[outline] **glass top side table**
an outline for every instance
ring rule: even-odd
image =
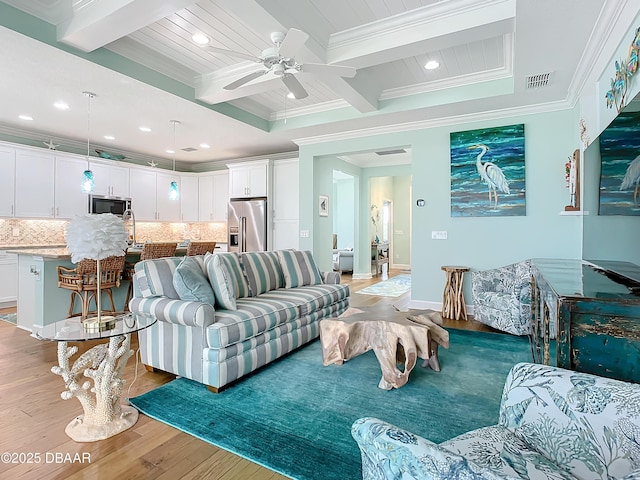
[[[108,438],[129,428],[137,422],[138,412],[135,408],[119,403],[125,381],[122,376],[126,363],[133,353],[130,347],[131,334],[153,325],[158,320],[151,315],[126,313],[114,315],[113,328],[101,331],[86,331],[78,317],[63,320],[41,327],[35,327],[32,334],[35,339],[58,341],[58,365],[51,368],[52,373],[59,375],[64,379],[66,390],[61,393],[61,397],[65,400],[76,397],[82,405],[84,413],[73,419],[65,429],[65,433],[76,442],[90,442]],[[100,339],[108,339],[108,343],[96,345],[79,356],[71,365],[70,360],[78,351],[78,346],[68,346],[68,342],[74,342]]]

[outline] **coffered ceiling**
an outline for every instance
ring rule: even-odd
[[[165,151],[172,147],[173,131],[169,119],[181,120],[176,133],[176,159],[185,168],[246,157],[296,150],[295,140],[391,125],[408,125],[418,122],[438,124],[488,112],[533,108],[548,109],[571,108],[581,87],[592,35],[619,12],[617,0],[354,0],[128,0],[6,0],[0,3],[0,64],[11,74],[0,75],[0,133],[7,138],[28,138],[35,142],[52,140],[62,148],[81,149],[89,134],[92,146],[141,162],[156,158],[162,164],[173,157]],[[266,69],[249,59],[274,46],[270,39],[272,32],[286,32],[291,28],[307,33],[309,38],[295,50],[295,62],[303,68],[293,74],[309,95],[299,100],[286,98],[289,89],[272,71],[232,90],[223,87],[249,73]],[[305,72],[305,63],[349,66],[357,70],[354,78]],[[191,38],[197,32],[209,37],[212,48],[196,45]],[[95,92],[88,127],[88,105],[82,91]],[[62,99],[71,106],[67,111],[57,111],[51,104]],[[428,60],[438,60],[440,67],[432,71],[424,68]],[[18,119],[20,113],[33,117],[31,122]],[[145,124],[152,132],[143,133],[137,128]],[[223,54],[220,48],[238,53]]]

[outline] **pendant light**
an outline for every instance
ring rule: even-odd
[[[169,200],[179,200],[179,190],[177,182],[174,180],[170,182],[169,193]],[[175,143],[176,133],[176,126],[180,124],[181,122],[177,120],[172,120],[168,121],[173,125],[173,150],[172,148],[173,156],[173,171],[175,175],[175,149],[176,141]]]
[[[81,93],[88,98],[87,128],[87,169],[83,173],[81,184],[81,188],[84,193],[89,193],[93,192],[95,185],[93,173],[90,168],[90,130],[91,108],[91,99],[95,97],[97,94],[87,91]]]

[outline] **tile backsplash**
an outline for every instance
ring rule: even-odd
[[[65,245],[64,230],[69,221],[61,220],[0,219],[0,245],[14,246],[27,245]],[[227,242],[227,224],[223,222],[203,223],[138,222],[136,222],[136,241],[140,243],[147,241],[182,241],[186,239],[195,240],[207,240],[219,242]]]

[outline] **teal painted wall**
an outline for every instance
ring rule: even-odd
[[[410,265],[411,241],[411,176],[393,176],[393,221],[392,244],[392,264],[403,265]]]
[[[355,243],[355,207],[356,203],[355,188],[355,176],[348,179],[342,179],[334,182],[334,196],[331,211],[333,218],[333,233],[337,233],[337,248],[342,249],[349,249],[354,247]]]
[[[366,205],[368,200],[368,176],[412,175],[412,236],[411,240],[412,262],[412,300],[441,303],[444,275],[441,265],[465,265],[475,270],[497,267],[531,257],[581,258],[582,222],[580,217],[559,215],[568,201],[564,181],[564,162],[576,147],[576,127],[574,110],[561,111],[387,134],[300,146],[300,180],[302,185],[313,185],[313,188],[301,188],[300,208],[300,228],[313,230],[310,239],[301,239],[301,246],[316,251],[316,247],[327,242],[331,232],[319,231],[321,225],[317,216],[317,196],[330,174],[325,174],[324,160],[316,157],[408,145],[412,150],[413,165],[403,167],[383,167],[362,169],[360,205]],[[449,136],[451,132],[519,123],[525,123],[526,186],[527,215],[520,217],[495,217],[451,218],[450,213],[450,171]],[[368,238],[359,238],[355,273],[366,271]],[[432,230],[448,231],[448,240],[431,240]],[[368,217],[363,214],[358,217],[359,231],[368,232]],[[318,252],[317,259],[322,269],[329,266],[330,257]],[[466,279],[465,286],[466,302],[471,304],[470,279]],[[415,206],[419,197],[427,202],[423,208]]]

